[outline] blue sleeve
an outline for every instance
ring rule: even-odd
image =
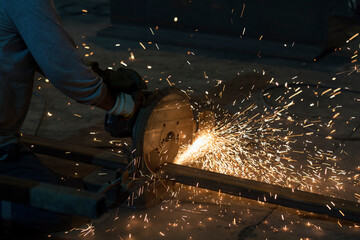
[[[75,45],[72,39],[62,26],[58,15],[57,14],[52,0],[7,0],[7,14],[13,22],[35,60],[43,72],[56,88],[71,98],[81,103],[86,104],[96,105],[102,101],[107,95],[107,89],[98,75],[94,73],[88,65],[83,60],[77,52]]]

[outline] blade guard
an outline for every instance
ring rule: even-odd
[[[153,173],[160,165],[166,162],[172,163],[176,156],[180,145],[191,143],[196,129],[196,122],[189,98],[186,93],[174,87],[169,87],[164,89],[156,91],[148,98],[144,107],[140,109],[134,128],[132,137],[133,145],[133,150],[135,157],[143,159],[141,169],[146,169]]]

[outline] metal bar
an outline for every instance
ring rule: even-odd
[[[0,175],[0,200],[15,202],[37,208],[61,213],[65,214],[82,216],[92,218],[98,218],[105,212],[106,208],[104,195],[86,191],[78,191],[77,189],[28,180],[2,175]]]
[[[160,178],[188,185],[195,186],[215,191],[220,191],[229,194],[287,207],[315,213],[319,214],[323,214],[340,219],[356,222],[360,222],[360,209],[358,203],[341,199],[298,190],[269,184],[235,177],[212,172],[181,165],[166,163],[159,168],[156,175]]]
[[[25,135],[20,140],[36,153],[52,156],[84,163],[96,165],[111,169],[118,169],[128,165],[128,157],[124,155],[117,154],[107,151],[71,144],[56,140],[38,137]]]

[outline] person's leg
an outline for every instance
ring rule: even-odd
[[[26,206],[21,204],[13,203],[5,201],[0,201],[0,214],[4,229],[20,229],[32,232],[54,232],[64,230],[70,226],[72,218],[69,216]],[[9,153],[6,160],[0,162],[0,174],[27,179],[55,184],[61,184],[60,179],[38,159],[34,153],[33,153],[22,144],[14,144],[11,146],[6,146],[5,151]]]

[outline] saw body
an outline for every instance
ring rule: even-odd
[[[188,144],[192,142],[197,126],[189,99],[186,93],[174,87],[169,87],[164,89],[145,93],[145,102],[131,119],[121,119],[121,117],[107,117],[105,121],[105,128],[114,137],[132,137],[133,156],[142,160],[138,167],[153,172],[161,165],[167,162],[172,163],[176,156],[181,145]]]

